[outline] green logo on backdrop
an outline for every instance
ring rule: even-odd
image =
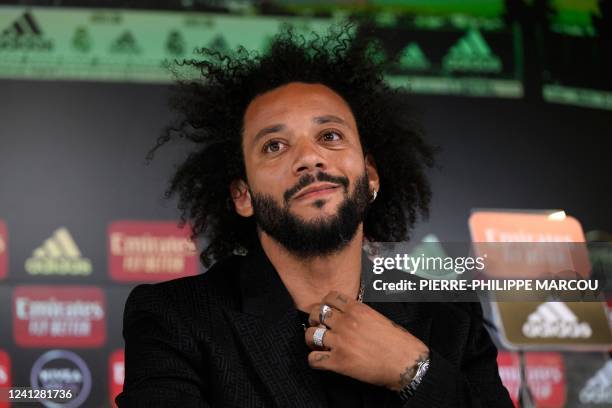
[[[19,51],[48,51],[52,50],[53,46],[52,42],[44,37],[38,23],[30,12],[25,12],[11,24],[0,33],[0,50]]]
[[[231,51],[229,46],[226,40],[223,35],[219,34],[218,34],[207,44],[207,48],[224,53],[230,53]]]
[[[172,30],[169,34],[166,43],[166,49],[169,53],[177,56],[185,54],[185,41],[183,37],[180,32],[176,30]]]
[[[128,30],[126,30],[112,43],[110,48],[111,52],[115,53],[128,54],[139,54],[141,51],[132,33]]]
[[[443,59],[443,66],[448,71],[461,71],[491,73],[496,73],[501,72],[502,68],[501,60],[495,55],[491,51],[485,40],[477,29],[470,29],[465,36],[461,37],[454,46],[453,45]]]
[[[76,29],[71,42],[73,48],[79,51],[84,53],[90,51],[92,44],[92,39],[90,34],[88,30],[83,26],[76,27]]]
[[[431,65],[427,58],[417,43],[413,42],[407,45],[400,53],[399,62],[400,67],[405,69],[412,70],[425,70],[429,69]]]
[[[366,50],[366,55],[373,61],[378,64],[385,62],[387,60],[387,56],[381,42],[377,41],[378,42],[373,42],[369,44]]]

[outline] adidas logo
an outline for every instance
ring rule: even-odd
[[[582,404],[604,404],[609,407],[612,403],[612,360],[606,363],[593,377],[588,380],[584,388],[579,392],[579,399]]]
[[[523,325],[522,330],[523,334],[529,338],[589,338],[592,334],[592,330],[589,324],[585,322],[579,322],[577,317],[565,303],[561,302],[547,302],[540,305],[533,313],[528,316],[527,322]]]
[[[208,43],[206,47],[216,51],[228,53],[229,52],[231,52],[229,45],[223,35],[219,34],[218,34]]]
[[[89,275],[92,271],[92,265],[89,259],[83,258],[69,231],[65,228],[61,227],[54,232],[52,236],[45,241],[42,246],[34,250],[32,256],[25,262],[25,268],[28,273],[34,275]]]
[[[177,55],[181,55],[185,53],[185,41],[181,33],[177,30],[172,30],[168,35],[166,43],[166,49],[170,54]]]
[[[130,31],[126,31],[116,39],[112,44],[110,48],[111,52],[118,53],[139,54],[141,51],[133,35]]]
[[[44,37],[38,24],[30,12],[26,12],[17,19],[0,33],[0,50],[8,50],[12,51],[27,50],[37,50],[48,51],[53,48],[52,42]]]
[[[409,44],[401,51],[399,59],[399,64],[401,68],[413,70],[426,70],[430,68],[431,64],[426,57],[417,43],[413,42]]]
[[[500,72],[502,68],[501,60],[497,56],[493,55],[488,45],[480,33],[477,29],[470,29],[466,35],[459,39],[455,45],[453,45],[443,59],[443,66],[448,71],[493,72]]]
[[[71,44],[74,49],[80,52],[88,52],[92,47],[92,41],[91,36],[89,32],[86,27],[82,26],[78,26],[75,31],[71,40]]]

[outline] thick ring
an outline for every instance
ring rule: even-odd
[[[317,327],[313,335],[313,343],[317,346],[322,348],[324,347],[323,342],[323,338],[327,329],[328,328],[325,328]]]
[[[319,322],[324,325],[324,321],[327,316],[327,315],[332,309],[331,307],[326,304],[322,304],[320,309],[319,318]]]

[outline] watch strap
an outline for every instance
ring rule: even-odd
[[[430,362],[429,357],[427,360],[421,361],[416,364],[416,372],[411,382],[398,391],[398,394],[401,400],[406,401],[413,396],[422,381],[424,376],[429,368]]]

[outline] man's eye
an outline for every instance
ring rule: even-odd
[[[282,148],[282,143],[278,141],[270,141],[264,145],[263,150],[266,153],[274,153],[280,151]]]
[[[335,131],[328,131],[322,134],[322,140],[328,142],[338,141],[342,139],[342,138],[341,134]]]

